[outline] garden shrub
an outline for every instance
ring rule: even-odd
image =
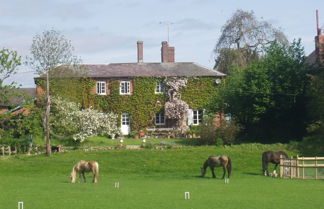
[[[240,129],[240,128],[234,121],[230,120],[231,121],[221,120],[217,125],[213,123],[213,116],[208,116],[204,118],[204,123],[200,125],[200,127],[198,133],[200,137],[197,141],[199,145],[229,145],[235,143],[237,140],[237,134],[239,133]]]

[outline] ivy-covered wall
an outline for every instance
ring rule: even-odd
[[[188,82],[186,88],[182,90],[182,100],[186,101],[188,104],[190,109],[205,109],[206,106],[211,103],[212,98],[216,95],[218,91],[217,90],[218,87],[215,82],[215,78],[213,77],[201,77],[197,78],[188,78]]]
[[[154,126],[154,118],[156,113],[164,110],[164,104],[167,99],[167,93],[161,94],[156,94],[155,89],[158,82],[165,82],[166,78],[153,78],[140,77],[130,79],[132,82],[132,86],[133,90],[131,95],[120,95],[119,91],[120,79],[111,79],[107,80],[108,87],[109,91],[109,95],[98,95],[94,94],[94,89],[96,84],[96,80],[86,79],[78,79],[74,81],[68,81],[69,85],[55,84],[54,80],[51,83],[51,94],[70,98],[73,101],[81,103],[83,107],[90,107],[106,112],[114,112],[120,115],[123,113],[129,113],[131,121],[131,130],[136,131]],[[182,100],[186,101],[191,109],[203,109],[211,102],[213,97],[217,94],[217,86],[215,83],[215,77],[197,77],[195,78],[187,78],[187,87],[181,91],[182,95]],[[41,85],[43,83],[37,82]]]

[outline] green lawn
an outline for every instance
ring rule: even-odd
[[[324,208],[323,203],[324,180],[295,180],[266,177],[261,175],[261,152],[269,149],[285,150],[285,145],[270,145],[246,144],[246,145],[227,147],[191,147],[180,149],[152,150],[147,149],[139,150],[114,150],[91,152],[71,151],[67,153],[54,154],[51,158],[42,155],[32,156],[0,157],[0,209],[17,208],[17,201],[24,201],[24,209],[101,209],[105,208],[118,209],[163,209],[183,209],[244,208],[249,209],[272,208],[299,208],[315,209]],[[223,180],[219,179],[222,173],[221,169],[216,170],[217,179],[212,179],[209,169],[205,178],[200,178],[200,168],[204,160],[210,155],[225,154],[231,156],[233,163],[233,174],[229,184],[225,184]],[[87,175],[88,183],[69,184],[69,174],[74,164],[80,159],[89,160],[97,160],[100,165],[100,177],[98,185],[90,183],[91,175]],[[191,195],[191,200],[185,200],[183,194],[188,191]],[[120,189],[114,188],[115,182],[120,182]],[[287,151],[291,155],[297,155],[298,151]]]
[[[191,145],[195,144],[195,139],[184,139],[174,138],[170,139],[166,138],[147,138],[145,143],[148,145],[182,145],[186,146],[187,145]],[[90,137],[84,141],[84,142],[79,145],[80,147],[101,146],[116,146],[120,144],[120,139],[111,139],[104,137],[100,137],[96,136],[98,137]],[[143,143],[142,139],[126,138],[124,139],[123,140],[123,144],[126,145],[142,145]],[[56,143],[59,144],[59,142]]]

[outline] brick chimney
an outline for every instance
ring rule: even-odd
[[[167,41],[163,41],[162,43],[161,52],[161,61],[162,63],[167,62],[175,62],[175,49],[174,47],[170,47],[169,48],[168,43]]]
[[[137,41],[137,61],[138,63],[142,63],[143,61],[143,41]]]
[[[315,38],[315,46],[316,58],[318,63],[324,63],[324,35],[323,35],[320,27],[319,26],[319,15],[318,10],[316,10],[316,14],[317,32],[317,36]]]
[[[173,47],[168,47],[168,61],[171,62],[175,62],[175,57],[174,59],[175,55],[175,48]]]

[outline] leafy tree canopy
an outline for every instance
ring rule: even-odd
[[[8,104],[12,98],[13,96],[17,96],[21,94],[17,90],[17,84],[13,82],[11,84],[5,85],[4,82],[5,80],[16,73],[18,69],[17,67],[21,65],[21,57],[16,53],[18,52],[11,50],[7,49],[4,49],[0,50],[0,104]]]
[[[245,68],[236,67],[232,68],[226,81],[222,84],[219,95],[216,100],[216,104],[211,108],[215,111],[224,111],[232,114],[232,116],[244,129],[244,133],[248,136],[253,138],[284,139],[290,138],[295,140],[302,137],[305,131],[305,105],[306,99],[305,92],[307,81],[306,70],[308,69],[305,63],[305,58],[303,48],[298,40],[289,45],[285,45],[275,42],[265,48],[265,55],[261,60],[251,64]]]

